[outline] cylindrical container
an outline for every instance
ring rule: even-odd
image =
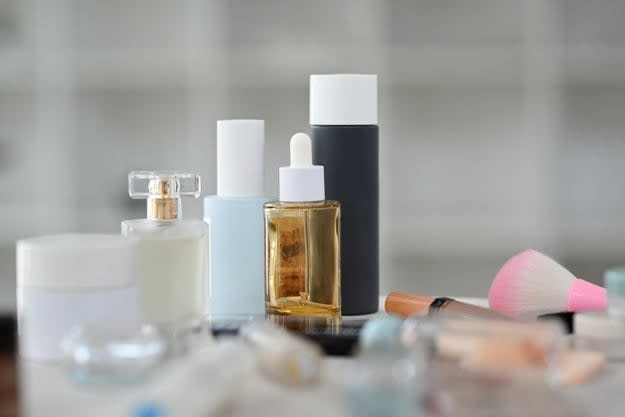
[[[265,310],[264,295],[264,234],[263,205],[270,199],[263,197],[264,157],[264,120],[222,120],[217,122],[217,195],[206,197],[204,201],[204,219],[209,225],[209,283],[208,287],[209,311],[211,315],[263,315]]]
[[[379,292],[379,225],[378,202],[379,196],[377,102],[377,76],[360,74],[336,74],[332,75],[310,75],[310,122],[312,131],[313,163],[325,167],[326,197],[341,202],[343,217],[341,228],[342,241],[341,245],[342,309],[344,315],[357,315],[378,312]]]
[[[61,359],[60,342],[76,326],[106,322],[139,323],[136,279],[139,254],[136,241],[113,235],[69,234],[47,236],[22,240],[17,242],[17,290],[19,349],[21,357],[37,360],[53,361]]]

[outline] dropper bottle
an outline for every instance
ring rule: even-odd
[[[324,167],[312,165],[312,153],[310,137],[303,133],[297,133],[291,138],[290,145],[291,160],[289,167],[280,167],[280,201],[267,203],[264,208],[265,216],[265,266],[266,312],[271,313],[310,316],[341,316],[340,289],[340,204],[336,201],[326,201],[324,187]]]
[[[202,220],[182,220],[181,197],[185,196],[200,197],[200,177],[194,174],[165,171],[135,171],[130,173],[128,179],[130,198],[147,200],[147,219],[125,220],[121,226],[123,235],[137,239],[139,243],[139,296],[143,323],[169,324],[191,315],[203,314],[204,310],[207,253],[206,248],[207,225]]]

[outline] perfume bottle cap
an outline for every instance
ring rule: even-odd
[[[312,147],[310,137],[304,133],[297,133],[291,138],[290,145],[291,164],[287,167],[281,167],[279,171],[280,183],[280,201],[289,202],[304,202],[321,201],[325,200],[324,179],[324,170],[323,166],[312,165]]]
[[[377,75],[371,74],[328,74],[324,75],[310,75],[310,125],[376,125],[378,121]]]
[[[243,198],[250,197],[259,197],[263,195],[264,175],[264,144],[265,140],[264,127],[264,120],[219,120],[217,124],[217,195],[223,197]]]
[[[200,177],[195,174],[171,171],[134,171],[129,174],[128,178],[129,196],[134,199],[147,199],[147,217],[151,220],[173,220],[181,218],[181,213],[180,198],[183,196],[191,196],[195,198],[199,197],[201,190]]]

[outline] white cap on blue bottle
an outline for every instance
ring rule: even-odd
[[[324,166],[312,165],[312,147],[310,137],[304,133],[297,133],[290,139],[290,166],[280,168],[279,172],[280,190],[280,201],[287,202],[306,202],[321,201],[325,200],[324,177]]]
[[[218,120],[217,125],[217,195],[221,197],[240,198],[260,197],[264,195],[263,189],[264,185],[264,157],[265,129],[264,120]]]

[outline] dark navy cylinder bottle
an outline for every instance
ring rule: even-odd
[[[314,164],[325,166],[325,189],[327,198],[339,201],[342,207],[341,232],[341,302],[343,315],[359,315],[377,312],[379,305],[379,181],[377,107],[377,77],[373,75],[351,74],[311,75],[311,95],[310,100],[313,160]]]

